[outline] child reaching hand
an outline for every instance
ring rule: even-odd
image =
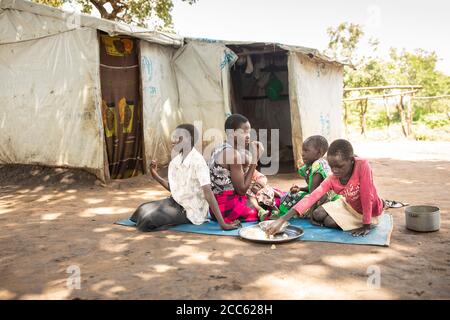
[[[331,174],[331,170],[326,159],[323,158],[328,149],[328,143],[325,137],[318,135],[307,137],[302,146],[302,158],[304,165],[298,169],[298,173],[306,182],[307,186],[302,188],[295,184],[291,187],[290,191],[282,201],[279,209],[281,214],[282,215],[286,214],[293,206],[306,196],[310,194]],[[312,211],[322,204],[326,202],[335,200],[340,197],[330,190],[308,210],[299,217],[304,218],[309,218]]]
[[[278,232],[284,222],[288,220],[297,213],[302,214],[310,208],[324,195],[329,191],[333,191],[343,197],[335,201],[326,203],[312,212],[312,220],[317,224],[332,228],[339,228],[345,231],[352,230],[353,236],[363,236],[367,235],[372,227],[378,223],[378,219],[381,215],[385,207],[385,202],[379,197],[373,181],[372,172],[371,168],[367,160],[355,156],[352,145],[346,140],[342,139],[338,139],[331,144],[328,150],[327,158],[333,174],[324,180],[318,188],[308,197],[304,198],[288,211],[288,213],[269,227],[267,231],[268,234],[274,234]]]

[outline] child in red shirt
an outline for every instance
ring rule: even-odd
[[[354,236],[364,236],[368,234],[372,225],[378,224],[378,217],[383,213],[384,205],[384,201],[379,197],[375,186],[373,182],[372,171],[367,160],[355,156],[351,144],[346,140],[342,139],[338,139],[331,144],[328,150],[327,159],[333,174],[325,179],[317,189],[298,203],[281,219],[270,226],[267,232],[272,235],[279,230],[282,224],[296,214],[301,214],[307,210],[325,194],[331,190],[338,194],[343,195],[342,199],[327,203],[316,209],[313,213],[311,219],[312,223],[332,228],[340,228],[346,231],[351,229]]]

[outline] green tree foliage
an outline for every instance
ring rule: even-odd
[[[450,77],[435,69],[439,58],[436,53],[420,49],[409,51],[390,48],[389,59],[381,59],[377,54],[379,41],[375,39],[368,39],[370,55],[362,55],[360,51],[361,45],[364,40],[364,31],[360,25],[344,22],[337,26],[328,28],[329,41],[327,54],[337,59],[352,63],[355,68],[344,68],[344,87],[361,87],[391,85],[420,85],[424,88],[417,95],[430,97],[450,94]],[[450,128],[450,99],[429,99],[424,100],[414,100],[414,111],[413,120],[419,122],[429,128]],[[368,108],[368,126],[384,126],[386,123],[384,111]],[[350,103],[350,113],[348,117],[351,124],[360,120],[358,114],[363,106],[361,102]],[[400,118],[395,115],[393,121],[399,121]]]
[[[156,24],[158,28],[163,29],[170,30],[172,26],[172,17],[171,12],[173,8],[173,0],[32,0],[35,2],[48,5],[55,7],[59,7],[68,2],[71,3],[79,4],[83,13],[90,14],[95,7],[98,10],[102,18],[110,20],[119,21],[130,24],[134,24],[145,27],[147,26],[146,21],[150,19],[157,22]],[[180,0],[193,5],[197,0]],[[112,10],[107,10],[107,4],[109,4]]]
[[[60,7],[68,0],[33,0],[33,2],[50,6],[55,7]]]
[[[420,93],[423,96],[432,96],[450,94],[450,76],[444,74],[435,69],[438,61],[438,57],[435,52],[429,52],[422,49],[418,49],[412,52],[404,50],[400,52],[395,48],[390,48],[389,60],[384,60],[376,56],[379,42],[377,39],[369,39],[368,42],[373,54],[369,56],[359,54],[358,50],[364,37],[364,31],[360,25],[344,22],[334,28],[328,28],[327,32],[330,38],[327,53],[338,59],[351,61],[356,69],[346,68],[344,77],[345,87],[354,87],[390,85],[421,85],[423,88]]]
[[[384,63],[374,56],[362,56],[358,54],[358,48],[364,36],[364,32],[361,25],[344,22],[339,25],[335,28],[330,27],[326,30],[330,38],[327,53],[335,58],[352,63],[356,68],[348,68],[344,69],[344,83],[345,87],[358,87],[382,85],[387,84],[387,80],[384,70],[385,66]],[[377,39],[369,39],[368,43],[375,54],[379,43]]]
[[[409,52],[402,50],[399,54],[397,49],[391,47],[390,54],[390,60],[388,65],[389,71],[389,80],[394,84],[417,84],[422,85],[421,95],[426,96],[432,96],[450,94],[450,77],[436,70],[436,65],[438,58],[435,52],[428,52],[422,49],[418,49],[413,52]]]
[[[326,30],[330,38],[328,46],[328,52],[335,58],[349,62],[351,62],[353,57],[361,38],[363,37],[364,33],[361,26],[357,24],[350,23],[344,22],[339,25],[335,28],[330,27]]]

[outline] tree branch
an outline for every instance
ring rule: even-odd
[[[95,0],[89,0],[96,8],[99,12],[102,18],[108,19],[108,12],[106,10],[103,6],[103,4],[106,2],[99,0],[101,1]]]

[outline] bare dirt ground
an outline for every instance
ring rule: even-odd
[[[299,241],[277,246],[274,250],[269,246],[245,242],[237,238],[189,234],[170,231],[141,233],[133,229],[112,224],[115,220],[128,217],[140,203],[166,196],[165,192],[144,176],[101,186],[92,176],[80,171],[31,167],[0,167],[0,299],[308,299],[450,299],[450,217],[450,142],[418,142],[401,140],[387,143],[377,142],[356,142],[355,149],[357,154],[370,159],[381,196],[417,204],[434,204],[441,208],[441,231],[422,234],[406,230],[403,209],[389,210],[395,219],[390,248]],[[79,266],[81,273],[81,289],[67,288],[68,270],[69,266]],[[298,179],[295,174],[281,174],[270,178],[271,183],[285,189]],[[378,267],[381,272],[381,287],[375,288],[367,285],[368,267]]]

